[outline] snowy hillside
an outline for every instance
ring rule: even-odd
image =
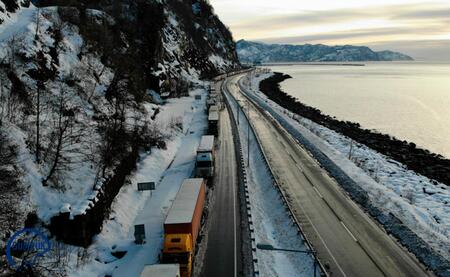
[[[0,24],[13,22],[16,18],[15,14],[22,8],[26,8],[30,6],[30,0],[7,0],[3,1],[4,0],[0,1]]]
[[[237,48],[239,59],[243,62],[248,63],[261,62],[265,63],[276,62],[331,62],[336,61],[340,62],[353,61],[387,61],[412,60],[412,58],[406,55],[397,52],[387,51],[376,52],[367,47],[363,47],[347,45],[343,46],[309,45],[311,44],[301,45],[289,45],[267,44],[241,40],[237,42]]]
[[[0,244],[3,249],[10,235],[22,226],[44,225],[59,239],[67,243],[86,246],[90,244],[94,235],[99,233],[122,186],[127,185],[127,178],[135,168],[143,150],[167,149],[171,140],[183,131],[183,120],[175,113],[169,112],[164,124],[159,119],[166,98],[188,96],[191,90],[205,86],[202,79],[239,67],[234,43],[230,33],[213,12],[212,7],[203,0],[182,1],[168,0],[134,1],[89,1],[51,0],[39,1],[39,9],[26,1],[0,0],[0,172],[4,178],[0,180],[2,205],[0,212],[1,235],[3,239]]]

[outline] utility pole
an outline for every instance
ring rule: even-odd
[[[250,105],[248,98],[247,100],[247,126],[248,124],[247,133],[247,148],[248,152],[247,163],[247,167],[249,167],[250,159]]]
[[[40,92],[42,84],[42,83],[43,82],[39,81],[37,83],[37,94],[36,113],[36,158],[36,162],[39,163],[40,163]]]
[[[38,7],[37,12],[36,25],[35,40],[38,40],[39,36],[40,15],[40,7]]]
[[[237,121],[238,127],[240,124],[240,107],[241,106],[237,105]]]

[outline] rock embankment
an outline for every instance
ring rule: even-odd
[[[293,112],[346,136],[379,152],[405,165],[410,169],[429,178],[450,186],[450,160],[424,149],[419,148],[413,143],[399,140],[389,135],[375,132],[370,130],[364,129],[357,123],[346,121],[340,121],[328,115],[323,114],[320,110],[306,105],[300,102],[280,89],[279,83],[293,77],[280,73],[276,73],[271,77],[260,82],[260,90],[270,98],[271,100]]]

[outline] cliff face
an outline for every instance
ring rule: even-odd
[[[101,227],[101,219],[108,214],[110,205],[134,166],[141,148],[164,147],[167,137],[164,126],[157,126],[154,122],[159,110],[160,96],[177,97],[187,95],[190,88],[204,85],[201,80],[240,67],[231,34],[214,13],[212,8],[205,0],[51,0],[33,1],[36,6],[25,0],[0,0],[0,150],[9,158],[0,160],[0,172],[9,172],[11,180],[2,195],[9,195],[14,211],[1,210],[0,223],[5,233],[17,230],[17,226],[21,226],[29,212],[35,213],[38,219],[47,224],[63,210],[71,218],[86,214],[86,210],[98,204],[102,205],[88,224],[95,234]],[[73,242],[85,245],[89,240]]]
[[[238,66],[238,61],[235,49],[235,44],[229,31],[214,13],[212,8],[205,0],[140,0],[134,1],[106,0],[84,1],[62,0],[43,0],[38,2],[41,7],[59,5],[62,19],[80,27],[83,37],[89,41],[95,51],[102,51],[103,56],[108,57],[107,63],[115,67],[127,66],[121,63],[130,63],[137,75],[142,77],[146,87],[158,91],[167,92],[168,88],[160,84],[170,80],[180,78],[191,70],[195,70],[201,78],[210,77]],[[92,22],[86,21],[86,12],[90,10],[101,11],[113,20],[105,26],[92,26]]]
[[[30,5],[30,0],[3,0],[1,1],[0,2],[0,24],[11,19],[15,13],[23,7],[29,7]]]
[[[311,45],[310,44],[302,45],[293,45],[267,44],[241,40],[237,42],[237,49],[239,57],[242,62],[261,62],[265,63],[276,62],[326,62],[367,61],[390,61],[413,60],[411,57],[397,52],[387,51],[376,52],[367,47],[347,45],[341,46]]]

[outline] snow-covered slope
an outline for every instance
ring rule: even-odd
[[[8,172],[15,181],[4,187],[3,195],[8,195],[14,206],[0,208],[1,235],[6,238],[28,219],[27,223],[48,225],[53,234],[63,241],[85,246],[91,242],[92,236],[100,232],[103,220],[108,217],[111,205],[138,161],[142,149],[165,149],[183,122],[173,113],[166,126],[157,121],[165,98],[187,95],[194,88],[205,85],[200,80],[239,66],[231,34],[213,12],[211,6],[205,1],[152,0],[140,1],[105,0],[91,1],[51,0],[39,1],[40,9],[22,0],[14,9],[10,7],[11,0],[0,0],[0,133],[0,149],[12,149],[6,153],[13,158],[0,161],[0,172]]]
[[[273,62],[329,62],[336,61],[340,62],[351,61],[385,61],[412,60],[412,58],[406,55],[397,52],[387,51],[376,52],[367,47],[346,45],[342,46],[310,45],[311,44],[301,45],[293,45],[267,44],[241,40],[237,42],[237,48],[239,59],[243,62],[249,63],[260,62],[266,63]]]
[[[6,23],[13,22],[16,18],[16,14],[18,11],[19,13],[22,8],[26,8],[30,6],[30,0],[0,0],[0,24],[4,23],[5,21]]]

